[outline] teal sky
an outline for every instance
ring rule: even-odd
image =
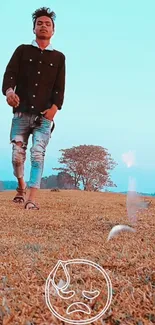
[[[107,148],[112,158],[119,164],[111,174],[112,179],[117,185],[116,191],[124,191],[128,189],[129,176],[135,177],[138,191],[150,193],[155,193],[155,20],[154,16],[155,10],[155,0],[146,1],[134,0],[115,0],[111,1],[99,0],[77,0],[63,0],[44,1],[36,0],[23,2],[16,0],[9,0],[1,3],[1,52],[0,79],[1,83],[6,66],[15,48],[21,44],[29,44],[34,38],[31,15],[33,11],[42,6],[49,6],[56,14],[56,30],[52,42],[53,47],[63,52],[66,57],[66,88],[64,105],[61,111],[57,113],[55,120],[56,127],[47,149],[44,172],[43,176],[47,176],[53,173],[52,167],[57,167],[57,162],[60,155],[59,149],[85,144],[99,145]],[[5,98],[1,92],[0,99],[1,112],[0,125],[1,136],[0,141],[1,154],[0,167],[0,180],[15,180],[12,170],[11,159],[11,146],[9,142],[9,137],[12,115],[12,108],[6,104]],[[131,150],[136,152],[136,166],[128,169],[122,161],[122,154]],[[30,138],[27,154],[27,161],[25,167],[25,176],[28,181],[30,168],[30,156],[29,151],[31,144]]]

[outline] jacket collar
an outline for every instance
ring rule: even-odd
[[[50,44],[44,49],[47,50],[53,51],[53,48],[51,44]],[[31,44],[32,45],[39,48],[39,47],[36,41],[34,39]]]

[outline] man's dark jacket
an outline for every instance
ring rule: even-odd
[[[13,88],[20,99],[20,104],[17,108],[13,107],[13,113],[17,112],[25,112],[33,114],[37,114],[42,111],[49,108],[54,104],[58,107],[59,111],[62,107],[64,98],[65,84],[65,58],[64,54],[56,50],[51,51],[49,50],[42,50],[38,47],[31,45],[26,45],[22,44],[16,49],[11,58],[6,68],[3,79],[2,91],[5,96],[7,88]]]

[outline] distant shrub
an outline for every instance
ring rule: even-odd
[[[60,189],[58,188],[52,188],[51,191],[54,192],[60,192]]]

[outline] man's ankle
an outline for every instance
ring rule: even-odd
[[[18,187],[23,190],[26,189],[26,184],[27,183],[23,182],[22,183],[18,181]]]

